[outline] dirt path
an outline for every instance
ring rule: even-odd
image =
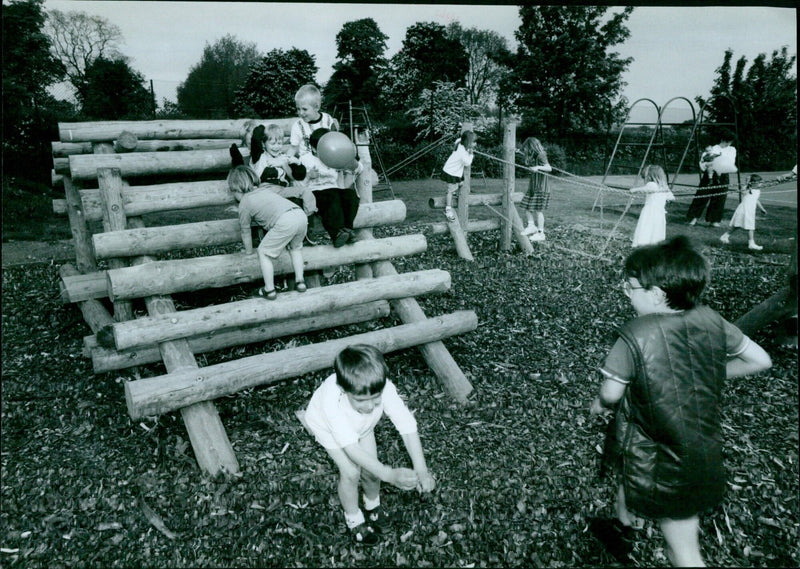
[[[52,242],[24,241],[11,241],[2,243],[2,268],[37,263],[61,263],[69,261],[74,261],[75,257],[74,249],[71,240],[61,240]]]

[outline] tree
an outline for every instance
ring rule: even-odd
[[[315,83],[314,78],[318,70],[314,57],[305,50],[293,48],[287,51],[280,49],[273,49],[259,61],[252,65],[246,79],[235,94],[235,111],[241,116],[253,116],[270,118],[289,117],[296,114],[295,95],[299,87],[308,83]]]
[[[383,105],[387,110],[399,110],[413,103],[423,89],[432,89],[435,81],[450,82],[459,87],[464,85],[469,66],[468,54],[459,40],[447,37],[445,27],[439,24],[429,22],[414,24],[407,29],[401,50],[392,58],[388,67],[381,75],[379,82],[379,88]]]
[[[494,104],[500,80],[507,73],[508,69],[504,63],[508,61],[512,54],[508,49],[506,39],[496,32],[474,28],[464,29],[459,22],[453,22],[447,26],[447,37],[458,40],[467,52],[469,60],[469,67],[466,79],[466,85],[470,104]]]
[[[82,113],[87,120],[137,120],[152,118],[155,104],[150,92],[143,86],[144,80],[141,74],[130,68],[124,59],[110,60],[100,57],[93,60],[85,70],[85,79],[80,85],[78,94],[82,107]]]
[[[229,34],[211,45],[206,44],[201,60],[198,64],[192,67],[186,80],[177,87],[177,99],[180,110],[188,117],[214,119],[235,118],[236,109],[235,96],[237,90],[248,75],[251,66],[259,60],[260,56],[255,43],[244,43]]]
[[[4,174],[26,171],[31,177],[49,181],[50,168],[49,149],[52,134],[48,132],[47,123],[53,124],[49,116],[57,104],[46,88],[64,77],[64,66],[50,53],[50,41],[43,31],[46,16],[42,9],[43,0],[21,0],[4,4],[2,19],[2,85],[3,93],[2,100],[3,166]],[[32,171],[37,164],[41,169]]]
[[[97,58],[117,59],[121,57],[117,47],[123,42],[120,28],[101,17],[81,12],[63,12],[59,10],[50,10],[45,29],[50,39],[53,53],[64,66],[68,80],[76,88],[85,81],[86,68]]]
[[[479,105],[470,103],[470,96],[467,87],[456,87],[454,83],[435,81],[432,89],[424,89],[418,98],[418,105],[410,108],[406,113],[412,118],[412,123],[420,129],[418,138],[437,138],[443,135],[452,135],[453,140],[461,134],[460,126],[464,122],[472,122],[474,131],[481,133],[494,126],[492,119],[485,119]]]
[[[796,163],[797,93],[796,76],[791,72],[797,57],[788,55],[788,49],[785,45],[779,50],[774,50],[769,61],[765,53],[759,54],[747,70],[747,59],[743,55],[737,62],[731,75],[732,49],[726,50],[722,64],[716,71],[717,75],[708,100],[701,97],[695,98],[703,110],[704,122],[726,124],[737,123],[739,140],[737,144],[739,165],[747,169],[788,169]],[[715,142],[719,129],[709,128],[705,130],[711,139],[707,142]]]
[[[378,98],[377,77],[387,65],[384,55],[389,37],[382,33],[377,24],[371,17],[345,23],[336,37],[337,51],[337,61],[333,67],[334,71],[324,90],[324,108],[333,109],[336,104],[348,100],[356,101],[360,105],[369,106]]]
[[[623,110],[626,102],[620,95],[624,83],[621,77],[633,58],[621,58],[618,53],[609,50],[629,37],[630,32],[624,24],[634,9],[629,6],[607,17],[606,12],[611,8],[602,6],[541,6],[527,5],[520,8],[521,25],[515,33],[518,45],[511,72],[501,83],[500,95],[502,106],[523,113],[523,127],[538,132],[545,132],[550,136],[562,136],[566,133],[596,128],[603,128]]]

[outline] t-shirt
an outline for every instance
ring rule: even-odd
[[[618,338],[608,355],[600,371],[605,377],[627,385],[635,376],[635,367],[634,358],[627,344],[622,338]],[[743,353],[751,340],[742,333],[739,328],[723,319],[723,323],[726,339],[726,353],[729,359]]]
[[[380,402],[370,414],[363,414],[353,409],[344,391],[336,382],[336,373],[327,377],[314,393],[307,407],[304,419],[319,443],[326,448],[344,448],[356,443],[373,429],[385,412],[399,433],[403,435],[417,432],[417,425],[413,416],[399,395],[394,384],[387,378]]]
[[[328,113],[320,112],[320,116],[318,120],[310,123],[300,119],[293,124],[290,130],[290,145],[297,147],[298,157],[311,152],[310,141],[310,136],[313,131],[319,128],[324,128],[331,129],[336,122]]]
[[[245,228],[255,222],[268,231],[274,226],[280,216],[291,209],[298,208],[295,204],[285,198],[280,196],[267,187],[260,187],[243,195],[238,207],[240,227]]]
[[[343,188],[343,173],[348,173],[354,176],[358,176],[363,170],[363,165],[359,160],[355,171],[339,170],[331,168],[326,165],[316,156],[312,153],[305,153],[300,158],[300,162],[306,167],[307,172],[314,168],[318,172],[319,176],[313,179],[307,175],[304,181],[305,185],[313,191],[334,188]]]

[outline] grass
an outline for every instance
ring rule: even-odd
[[[597,367],[611,344],[614,328],[632,316],[630,306],[615,286],[636,217],[626,215],[613,238],[607,238],[620,212],[590,213],[593,194],[561,183],[548,211],[548,238],[531,256],[497,251],[497,232],[470,235],[475,263],[459,260],[447,235],[429,235],[426,253],[396,261],[399,272],[436,267],[450,271],[454,287],[448,293],[419,300],[429,317],[466,308],[478,312],[479,329],[444,342],[476,389],[472,406],[461,407],[450,400],[415,349],[388,356],[394,380],[416,414],[428,461],[440,485],[428,499],[390,489],[383,491],[383,504],[396,514],[395,531],[374,549],[362,550],[345,541],[333,464],[293,417],[326,374],[318,373],[217,400],[216,404],[241,465],[241,476],[211,481],[201,478],[179,413],[133,422],[126,413],[122,383],[132,377],[130,372],[95,375],[80,349],[87,330],[76,307],[58,301],[57,266],[33,265],[3,271],[1,561],[8,567],[64,567],[441,566],[456,567],[523,566],[551,567],[612,565],[612,561],[586,531],[588,517],[612,514],[610,481],[597,478],[604,426],[589,419],[588,406],[598,387]],[[799,565],[797,352],[780,346],[772,326],[753,336],[774,358],[771,371],[727,383],[723,422],[728,491],[723,505],[703,517],[701,538],[708,563],[723,566],[783,567]],[[670,206],[668,231],[692,234],[712,262],[713,280],[705,301],[731,321],[783,286],[796,219],[791,209],[770,208],[769,224],[760,221],[758,234],[766,249],[754,255],[741,243],[725,248],[717,243],[718,229],[681,225],[685,202]],[[393,183],[410,212],[407,226],[377,230],[377,236],[425,231],[425,223],[442,215],[427,209],[427,198],[444,187],[439,181]],[[365,331],[372,323],[313,333],[197,356],[200,366]],[[658,528],[649,522],[635,543],[632,566],[667,566]],[[409,463],[398,437],[387,420],[376,429],[380,452],[385,461],[397,465]],[[181,308],[223,301],[243,292],[240,288],[175,297]],[[161,375],[163,365],[140,366],[140,376]],[[351,279],[351,271],[338,271],[334,280]],[[391,315],[380,326],[397,324]]]

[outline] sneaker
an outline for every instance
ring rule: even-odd
[[[391,527],[391,519],[382,507],[379,505],[376,509],[365,511],[365,516],[368,524],[378,533],[385,533],[389,531]]]
[[[297,281],[295,285],[295,287],[296,291],[302,293],[307,291],[307,286],[304,281]]]
[[[374,546],[379,543],[379,538],[371,526],[365,523],[363,523],[353,528],[348,528],[348,532],[355,543],[359,545]]]
[[[533,242],[534,241],[540,242],[545,240],[545,234],[542,232],[536,232],[530,236],[530,240]]]
[[[629,555],[633,550],[634,531],[631,527],[625,526],[617,519],[605,518],[592,518],[589,522],[589,529],[596,539],[602,543],[608,553],[612,555],[618,562],[625,564],[630,562]]]
[[[455,213],[452,207],[448,206],[446,207],[445,208],[445,215],[448,221],[453,221],[457,218],[456,217]]]
[[[751,241],[748,245],[748,247],[751,251],[752,250],[758,251],[763,250],[763,246],[757,245],[756,243],[752,242]]]
[[[341,228],[338,232],[333,242],[334,247],[339,248],[347,244],[351,237],[351,233],[349,229],[345,228]]]
[[[696,225],[696,224],[698,220],[697,218],[693,218],[688,224],[688,225],[692,226]]]
[[[729,234],[727,233],[725,233],[719,237],[719,239],[722,243],[727,244],[729,244]]]
[[[529,225],[523,229],[521,233],[524,235],[529,236],[534,234],[538,232],[538,229],[534,226],[533,225]]]

